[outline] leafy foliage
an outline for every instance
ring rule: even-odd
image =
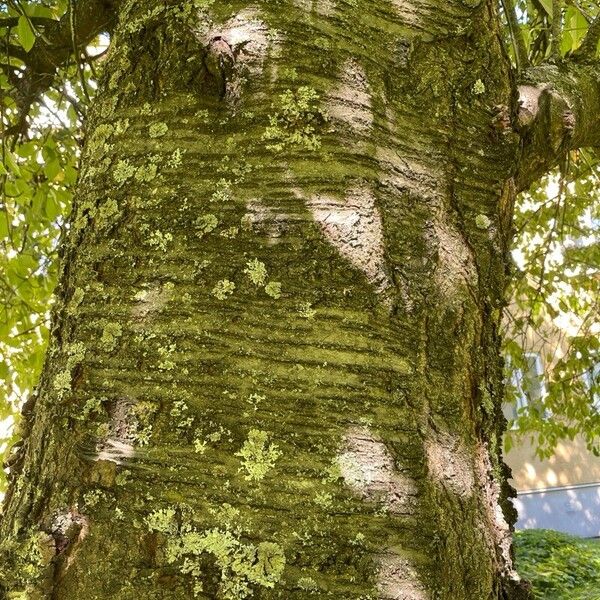
[[[532,352],[540,354],[545,366],[545,394],[541,404],[532,403],[520,410],[516,423],[521,434],[536,432],[538,454],[548,457],[559,439],[572,438],[578,433],[582,433],[590,450],[597,452],[597,436],[600,429],[600,382],[597,377],[600,360],[600,322],[599,318],[600,278],[600,246],[598,236],[600,224],[600,198],[597,192],[600,170],[596,160],[582,152],[566,174],[551,174],[521,198],[516,215],[517,238],[514,253],[518,266],[512,279],[511,295],[514,300],[507,310],[505,353],[510,359],[511,367],[525,370],[526,354]]]
[[[42,21],[53,22],[65,13],[68,2],[60,1],[53,4],[15,2],[0,8],[0,37],[5,45],[17,48],[6,53],[0,74],[0,122],[2,126],[0,176],[0,421],[0,433],[5,439],[0,452],[14,441],[14,429],[7,431],[7,426],[18,417],[19,408],[34,388],[42,366],[48,335],[49,315],[57,273],[57,250],[71,205],[73,187],[76,180],[82,118],[85,113],[92,71],[89,65],[72,62],[59,71],[56,81],[32,105],[24,105],[22,93],[16,88],[16,81],[20,80],[36,36],[43,35]],[[0,470],[0,490],[4,472]]]
[[[521,576],[533,584],[534,598],[560,600],[597,600],[600,596],[600,545],[598,541],[586,540],[550,530],[525,530],[515,533],[515,548],[517,568]]]
[[[506,312],[504,353],[507,358],[507,382],[512,382],[515,369],[526,371],[528,353],[540,354],[545,368],[545,394],[541,401],[522,407],[506,438],[507,449],[522,435],[534,435],[538,454],[542,457],[550,456],[559,440],[582,434],[590,450],[600,454],[597,437],[600,432],[600,382],[596,376],[600,362],[600,316],[598,300],[600,296],[600,195],[599,191],[600,167],[597,151],[588,149],[569,153],[565,162],[518,197],[515,215],[514,274],[508,294],[512,301]],[[550,60],[559,63],[562,58],[581,52],[583,44],[592,39],[598,48],[600,7],[595,0],[502,0],[507,47],[518,70]],[[508,385],[508,401],[515,403],[520,391]],[[554,15],[555,5],[560,6],[560,12]]]

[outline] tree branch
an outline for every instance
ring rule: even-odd
[[[80,51],[97,35],[103,31],[110,31],[117,13],[116,8],[120,0],[81,0],[70,3],[70,7],[59,21],[44,20],[44,36],[37,38],[33,47],[24,57],[18,56],[27,66],[15,87],[14,96],[20,115],[18,120],[21,125],[28,114],[32,104],[50,87],[59,68],[64,65],[72,54]],[[72,25],[75,21],[77,29],[72,32]],[[0,20],[0,26],[9,19]]]
[[[580,47],[573,53],[573,57],[584,60],[589,59],[593,59],[596,55],[598,44],[600,41],[600,14],[595,17],[595,18],[590,25],[587,33]]]
[[[523,148],[516,179],[516,186],[519,191],[526,189],[536,180],[566,157],[569,151],[584,147],[600,147],[600,61],[585,64],[571,59],[557,64],[546,64],[531,68],[524,74],[522,83],[519,87],[520,104],[518,119],[523,141]]]
[[[522,31],[519,25],[514,4],[514,0],[502,0],[502,4],[509,28],[515,52],[515,56],[518,70],[527,69],[530,65],[529,58]]]
[[[56,20],[50,18],[29,16],[28,19],[37,27],[44,27],[48,25],[56,22]],[[9,27],[16,27],[18,24],[19,16],[12,16],[10,17],[4,17],[0,18],[0,28]]]
[[[553,13],[552,18],[551,45],[551,55],[554,59],[558,59],[561,53],[560,51],[562,32],[562,4],[561,0],[552,0]]]

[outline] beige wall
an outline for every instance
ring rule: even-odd
[[[545,460],[540,460],[535,453],[535,444],[529,436],[515,440],[514,445],[505,458],[513,473],[513,484],[519,492],[557,487],[596,483],[600,483],[600,459],[587,450],[585,443],[580,437],[559,442],[553,456]],[[563,356],[567,341],[566,333],[558,327],[548,317],[547,326],[543,328],[543,337],[531,328],[526,328],[525,333],[514,340],[529,351],[540,353],[545,370],[549,368]],[[515,305],[511,305],[512,310],[516,309]]]
[[[585,444],[581,438],[559,442],[553,456],[543,461],[535,456],[535,447],[529,437],[519,442],[504,458],[513,471],[513,484],[519,492],[536,489],[540,489],[600,482],[600,459],[587,450]]]

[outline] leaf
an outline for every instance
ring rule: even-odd
[[[4,238],[8,237],[8,234],[9,230],[6,215],[4,212],[0,212],[0,240],[4,239]]]
[[[51,181],[55,180],[57,176],[62,172],[60,162],[57,158],[48,162],[44,167],[44,171],[47,178]]]
[[[35,34],[31,26],[29,19],[23,15],[21,15],[18,20],[17,33],[18,39],[22,47],[28,52],[30,51],[33,46],[35,42]]]
[[[16,162],[11,152],[7,151],[4,157],[5,165],[9,167],[9,168],[17,177],[21,177],[21,171],[19,166]]]
[[[59,204],[57,201],[53,190],[49,190],[46,200],[44,210],[46,217],[53,221],[57,216],[61,214],[61,209]]]
[[[543,7],[548,16],[552,18],[553,14],[553,11],[552,0],[539,0],[540,3]]]
[[[50,19],[54,19],[58,18],[55,13],[55,10],[38,4],[34,4],[27,6],[27,12],[28,16],[33,17],[38,17]]]

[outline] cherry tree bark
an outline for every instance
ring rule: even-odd
[[[512,600],[529,597],[512,564],[510,534],[514,518],[502,455],[502,365],[497,334],[508,273],[511,218],[515,193],[578,144],[598,141],[598,84],[591,64],[578,63],[587,84],[580,88],[554,64],[529,74],[520,91],[502,45],[497,7],[491,0],[290,0],[255,2],[113,2],[116,23],[87,132],[75,205],[63,251],[51,346],[38,390],[24,410],[23,443],[16,457],[0,527],[3,542],[0,572],[4,598],[100,599],[269,598]]]

